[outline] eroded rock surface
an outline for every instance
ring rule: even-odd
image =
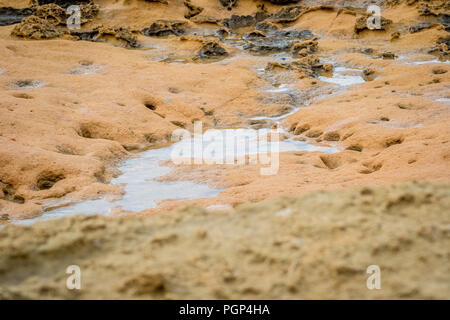
[[[104,40],[109,36],[113,37],[119,41],[127,47],[132,48],[139,48],[140,46],[136,36],[130,28],[126,27],[111,27],[97,26],[90,30],[86,31],[70,31],[70,35],[80,40],[91,41],[100,41]]]
[[[392,22],[392,20],[387,19],[383,17],[380,17],[380,26],[378,27],[374,27],[374,29],[370,29],[369,26],[371,26],[369,22],[368,21],[369,19],[373,19],[373,17],[368,15],[366,15],[359,17],[356,21],[356,23],[354,29],[355,33],[358,34],[363,31],[366,30],[384,31]]]
[[[215,41],[205,41],[202,45],[201,49],[197,52],[197,56],[202,59],[224,57],[228,56],[228,54],[227,50],[220,45],[219,42]]]
[[[171,20],[157,20],[150,25],[150,27],[142,29],[142,33],[147,36],[154,36],[161,37],[165,36],[174,35],[179,36],[184,34],[185,32],[184,28],[187,23],[183,21]]]
[[[15,27],[11,33],[12,36],[33,39],[47,39],[60,37],[61,35],[65,34],[65,31],[47,20],[34,16],[30,16],[23,19],[21,23],[15,26]]]
[[[198,6],[197,6],[190,1],[192,0],[185,0],[184,3],[184,4],[186,7],[186,12],[184,16],[185,18],[189,19],[199,14],[203,11],[203,8]]]

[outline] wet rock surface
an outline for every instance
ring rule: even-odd
[[[415,1],[412,3],[418,2],[418,11],[421,15],[426,16],[438,16],[447,14],[448,15],[450,11],[450,4],[449,2],[445,0],[425,1],[421,0],[423,1]]]
[[[31,8],[20,9],[9,7],[0,7],[0,26],[6,26],[19,23],[26,17],[32,15],[33,11]]]
[[[227,8],[230,12],[235,5],[236,5],[238,0],[220,0],[220,2],[222,5],[222,6],[226,8]]]
[[[450,36],[446,36],[448,37],[443,37],[438,39],[435,46],[428,51],[430,53],[436,55],[440,57],[446,58],[450,56]]]
[[[301,6],[294,6],[290,7],[284,8],[281,9],[277,12],[272,15],[268,20],[275,23],[288,23],[297,20],[305,9],[305,7]]]
[[[237,15],[233,15],[229,18],[223,19],[223,25],[228,28],[233,29],[239,28],[246,27],[253,25],[257,22],[256,21],[255,17],[250,15],[242,16]]]
[[[320,74],[325,73],[329,73],[333,70],[333,66],[331,64],[323,63],[320,61],[319,57],[311,54],[291,62],[282,63],[274,62],[268,63],[265,70],[270,72],[275,71],[278,69],[282,69],[296,71],[300,73],[302,77],[314,77]]]
[[[214,58],[224,57],[228,56],[228,54],[227,50],[220,45],[219,42],[215,41],[204,41],[201,48],[197,53],[197,57],[201,59],[205,59]]]
[[[150,27],[142,29],[142,33],[147,36],[151,36],[162,37],[172,35],[179,36],[184,35],[185,31],[184,27],[186,26],[186,22],[182,21],[172,20],[157,20],[150,25]]]
[[[96,26],[92,30],[82,31],[70,31],[70,35],[74,37],[79,40],[92,41],[94,42],[103,41],[109,36],[113,37],[125,45],[125,47],[134,48],[139,48],[140,46],[136,36],[130,28],[126,27],[110,27]]]
[[[408,30],[410,33],[414,33],[419,32],[425,29],[432,27],[432,23],[428,22],[425,22],[423,23],[409,27]]]
[[[247,40],[247,44],[244,47],[244,49],[254,52],[262,53],[266,53],[274,51],[284,51],[288,49],[292,46],[292,41],[279,37],[255,37]]]

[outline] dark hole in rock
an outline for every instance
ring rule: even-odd
[[[203,112],[205,116],[212,116],[214,114],[214,110],[206,110],[202,107],[199,108],[203,111]]]
[[[386,148],[387,148],[393,145],[400,144],[403,142],[403,138],[393,138],[386,140],[384,145],[385,147]]]
[[[185,19],[189,19],[201,13],[204,9],[201,7],[195,5],[189,0],[185,0],[184,2],[184,6],[185,4],[187,10],[186,11],[184,15]]]
[[[177,88],[171,87],[167,90],[171,93],[177,94],[181,92],[181,90]]]
[[[306,124],[302,125],[297,125],[294,131],[294,135],[298,135],[303,133],[304,132],[308,131],[310,129],[310,125]]]
[[[102,183],[106,183],[105,172],[105,168],[102,169],[102,170],[95,173],[94,175],[98,182]]]
[[[237,0],[220,0],[220,2],[224,8],[225,6],[229,11],[233,9],[231,8],[236,5]]]
[[[339,141],[340,139],[340,135],[338,133],[334,132],[330,132],[326,134],[325,133],[324,140],[329,141]]]
[[[22,204],[26,201],[25,200],[22,196],[16,195],[14,195],[13,199],[11,201]]]
[[[393,60],[397,57],[394,53],[390,52],[385,52],[380,54],[380,57],[385,60]]]
[[[83,125],[82,125],[79,130],[78,133],[81,137],[86,138],[93,138],[92,134],[88,127]]]
[[[347,150],[357,151],[358,152],[362,152],[363,149],[362,146],[358,145],[353,145],[349,147],[348,146]]]
[[[48,172],[47,173],[43,173],[38,179],[36,183],[36,185],[39,190],[46,190],[52,188],[55,183],[65,178],[63,174],[60,174]]]
[[[325,165],[328,169],[334,169],[340,166],[339,161],[332,156],[328,155],[325,156],[320,156],[320,158]]]
[[[154,143],[158,140],[151,134],[144,134],[144,136],[145,140],[149,143]]]
[[[0,189],[2,190],[4,199],[8,201],[10,201],[18,203],[23,204],[25,201],[23,197],[16,194],[16,191],[12,184],[8,183],[3,183],[5,182],[0,181]]]
[[[138,144],[123,144],[122,146],[126,151],[130,152],[134,152],[140,150],[142,147]]]
[[[447,73],[447,70],[440,68],[436,68],[432,70],[433,74],[442,74]]]
[[[322,135],[322,132],[318,130],[312,130],[314,131],[310,131],[305,134],[307,137],[312,138],[316,138]]]
[[[156,106],[154,104],[150,103],[145,103],[145,105],[144,103],[145,107],[151,110],[156,110]]]
[[[16,94],[14,94],[12,95],[16,98],[25,99],[34,99],[34,97],[24,93],[20,93]]]
[[[183,128],[185,128],[185,124],[183,122],[177,121],[172,121],[170,122],[176,126]]]

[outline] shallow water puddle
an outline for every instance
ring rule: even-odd
[[[214,197],[223,190],[210,188],[206,185],[183,181],[163,182],[153,180],[166,174],[170,171],[169,167],[159,165],[159,162],[170,159],[172,151],[176,144],[171,146],[157,149],[151,149],[139,154],[139,157],[127,160],[118,168],[122,173],[119,177],[112,180],[110,184],[115,185],[124,184],[124,194],[121,200],[113,201],[109,201],[106,197],[101,199],[85,201],[51,210],[34,219],[15,221],[12,223],[19,224],[30,224],[38,221],[54,219],[79,214],[110,214],[116,209],[120,208],[126,210],[135,212],[156,207],[159,200],[168,199],[186,200],[207,197]]]
[[[335,84],[343,88],[357,84],[366,83],[362,76],[362,71],[358,69],[354,69],[341,66],[335,66],[334,62],[329,60],[323,59],[324,62],[334,64],[332,77],[320,76],[318,78],[319,80],[325,82]],[[286,84],[273,84],[271,88],[264,91],[268,93],[285,94],[294,94],[295,92]],[[253,117],[249,120],[271,120],[276,121],[281,120],[295,113],[304,106],[302,105],[294,107],[289,113],[278,116],[270,117],[272,116],[261,116]],[[265,70],[264,68],[260,68],[256,70],[259,74],[263,74]],[[322,97],[323,99],[331,97],[334,94],[327,94]],[[320,99],[316,99],[316,103]]]
[[[336,84],[343,87],[364,83],[365,81],[361,75],[362,73],[359,69],[354,69],[338,66],[333,68],[333,73],[332,77],[320,76],[317,78],[321,81],[329,83]]]
[[[269,133],[270,129],[225,129],[221,130],[208,130],[202,135],[195,135],[191,138],[184,139],[167,147],[148,150],[139,154],[139,157],[127,160],[119,168],[123,174],[112,180],[111,185],[124,185],[124,194],[121,200],[113,201],[108,201],[107,197],[96,200],[85,201],[51,210],[36,218],[11,222],[17,224],[30,224],[38,221],[54,219],[79,214],[111,214],[116,208],[134,212],[156,207],[158,201],[167,199],[184,200],[213,197],[219,194],[224,189],[213,189],[204,184],[199,184],[185,181],[162,182],[153,180],[170,172],[170,167],[158,165],[162,161],[182,157],[188,154],[192,159],[196,159],[196,152],[184,153],[179,151],[195,151],[195,144],[200,146],[203,163],[211,162],[218,163],[226,154],[233,154],[235,158],[243,157],[247,155],[302,150],[330,153],[339,152],[335,148],[315,146],[303,141],[295,141],[291,139],[280,141],[278,145],[274,142],[260,143],[259,137]],[[243,148],[239,148],[239,141],[244,141]],[[284,133],[283,129],[278,129],[276,133]],[[220,152],[210,152],[212,149]]]
[[[195,135],[190,138],[182,140],[173,146],[174,150],[173,158],[185,158],[187,157],[195,159],[201,158],[205,161],[217,163],[226,163],[227,158],[233,161],[249,155],[264,154],[293,151],[319,151],[327,153],[334,153],[339,151],[336,148],[316,146],[303,141],[296,141],[288,138],[286,139],[271,140],[271,137],[278,137],[288,133],[286,130],[279,128],[274,130],[265,128],[260,129],[224,129],[218,130],[214,129],[208,130],[202,135]]]

